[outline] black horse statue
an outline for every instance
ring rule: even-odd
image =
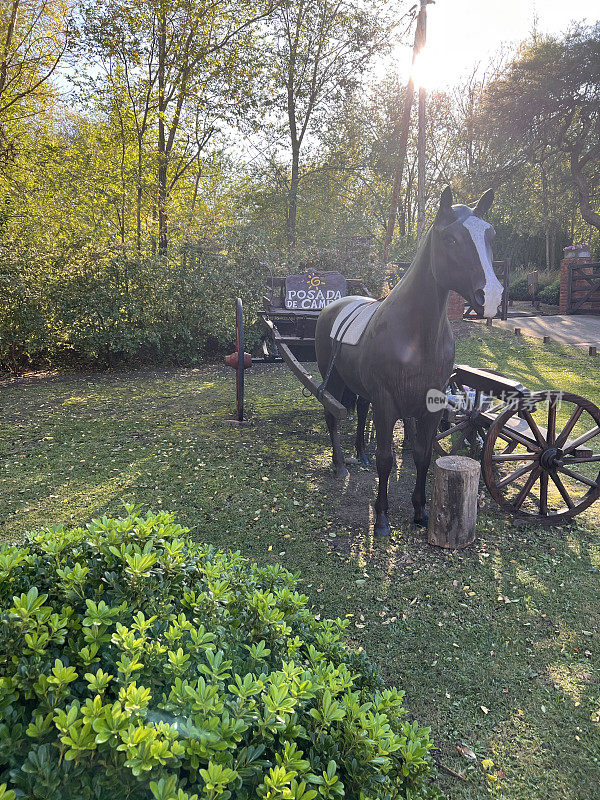
[[[442,193],[435,221],[423,240],[413,261],[405,276],[378,306],[356,344],[336,343],[330,336],[346,305],[361,299],[347,296],[321,311],[316,327],[315,342],[318,365],[329,392],[348,407],[357,406],[356,450],[360,462],[368,464],[364,439],[366,417],[371,403],[376,434],[376,463],[379,482],[376,503],[375,536],[386,536],[392,532],[388,519],[388,482],[393,463],[393,430],[398,419],[415,418],[416,432],[413,452],[416,468],[416,483],[412,497],[415,523],[426,526],[425,484],[431,458],[432,445],[443,407],[428,408],[427,397],[429,390],[443,391],[452,371],[454,359],[454,340],[447,316],[448,292],[453,289],[488,317],[495,316],[503,290],[492,269],[493,227],[482,219],[493,203],[494,190],[487,190],[474,208],[464,205],[453,205],[451,187],[446,187]],[[338,477],[347,475],[335,417],[325,412],[333,450],[333,461]]]

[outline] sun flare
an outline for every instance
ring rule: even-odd
[[[443,83],[443,65],[440,61],[436,61],[428,50],[423,50],[417,55],[415,60],[412,65],[411,74],[416,88],[422,87],[428,91],[436,88]]]

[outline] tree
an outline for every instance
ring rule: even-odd
[[[226,110],[239,110],[243,95],[247,95],[253,67],[249,52],[253,44],[253,25],[271,13],[274,0],[256,0],[250,3],[243,0],[91,0],[87,7],[85,32],[89,50],[100,60],[109,83],[126,101],[133,120],[138,156],[137,221],[136,239],[140,248],[143,149],[151,126],[156,137],[154,148],[156,160],[156,209],[158,228],[158,253],[165,255],[168,247],[168,204],[172,190],[184,174],[198,163],[198,157],[210,140]]]
[[[346,97],[356,88],[373,55],[386,47],[392,25],[384,18],[381,4],[374,0],[358,4],[349,0],[283,0],[274,13],[271,24],[274,28],[269,34],[272,42],[275,94],[271,104],[279,114],[278,127],[288,139],[290,172],[286,182],[286,236],[288,252],[293,253],[296,243],[299,187],[302,179],[301,153],[309,138],[316,140],[336,113]]]
[[[544,175],[544,163],[554,153],[564,154],[568,160],[571,178],[578,195],[579,210],[585,222],[600,231],[600,198],[597,187],[600,174],[600,23],[593,27],[576,27],[562,39],[550,37],[527,43],[501,76],[487,87],[482,122],[493,131],[495,137],[540,165]]]
[[[55,71],[67,47],[69,38],[67,15],[69,8],[67,0],[7,0],[0,5],[0,161],[6,161],[15,150],[9,129],[10,124],[32,117],[39,109],[40,102],[45,98],[49,80]]]

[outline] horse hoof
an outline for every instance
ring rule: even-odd
[[[391,535],[392,531],[391,527],[386,517],[384,519],[377,521],[374,527],[374,536],[377,538],[389,537]]]
[[[414,522],[417,526],[425,528],[428,526],[428,514],[424,509],[419,516],[415,515]]]
[[[363,454],[359,455],[358,460],[360,464],[361,465],[365,467],[371,467],[372,463],[368,456],[366,454]]]
[[[336,470],[336,478],[341,479],[343,479],[349,476],[349,472],[347,468],[345,467],[341,467]]]

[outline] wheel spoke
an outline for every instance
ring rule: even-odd
[[[555,444],[556,436],[556,405],[550,397],[549,400],[547,430],[547,442],[548,446],[552,446]]]
[[[580,482],[584,484],[593,488],[598,488],[598,482],[594,481],[578,472],[574,471],[562,466],[563,467],[558,467],[559,471]]]
[[[578,420],[584,410],[582,406],[577,406],[570,418],[555,442],[555,446],[561,449]]]
[[[524,501],[538,478],[543,472],[542,467],[537,467],[531,474],[526,482],[513,502],[514,507],[518,509]]]
[[[567,453],[571,452],[576,449],[580,446],[600,433],[600,426],[596,426],[579,437],[571,442],[567,448],[565,448],[564,452]]]
[[[540,493],[539,504],[540,514],[544,516],[548,516],[548,473],[545,471],[543,471],[540,478]]]
[[[511,440],[521,444],[531,450],[532,449],[539,452],[541,449],[540,447],[519,434],[504,427],[500,432],[499,430],[498,436],[506,440],[507,441]]]
[[[530,411],[526,410],[523,410],[523,416],[527,422],[537,442],[542,448],[546,446],[546,441],[542,435],[540,430]]]
[[[560,478],[557,473],[550,473],[550,477],[555,484],[569,509],[573,509],[575,505],[572,500]]]
[[[510,453],[506,454],[504,453],[495,454],[491,456],[492,461],[498,462],[515,461],[529,461],[534,460],[538,458],[538,454],[529,452],[527,453]]]
[[[465,428],[469,425],[469,420],[465,420],[437,434],[436,439],[439,442],[442,438],[451,437],[454,432],[461,430]]]
[[[534,469],[534,464],[527,464],[511,473],[507,476],[501,480],[497,482],[497,487],[502,488],[506,486],[521,476]]]
[[[563,462],[564,465],[574,464],[581,463],[600,462],[600,454],[593,454],[588,457],[569,457],[564,459]]]
[[[457,453],[459,449],[463,446],[465,437],[461,433],[455,441],[452,446],[450,450],[449,455],[453,455]]]

